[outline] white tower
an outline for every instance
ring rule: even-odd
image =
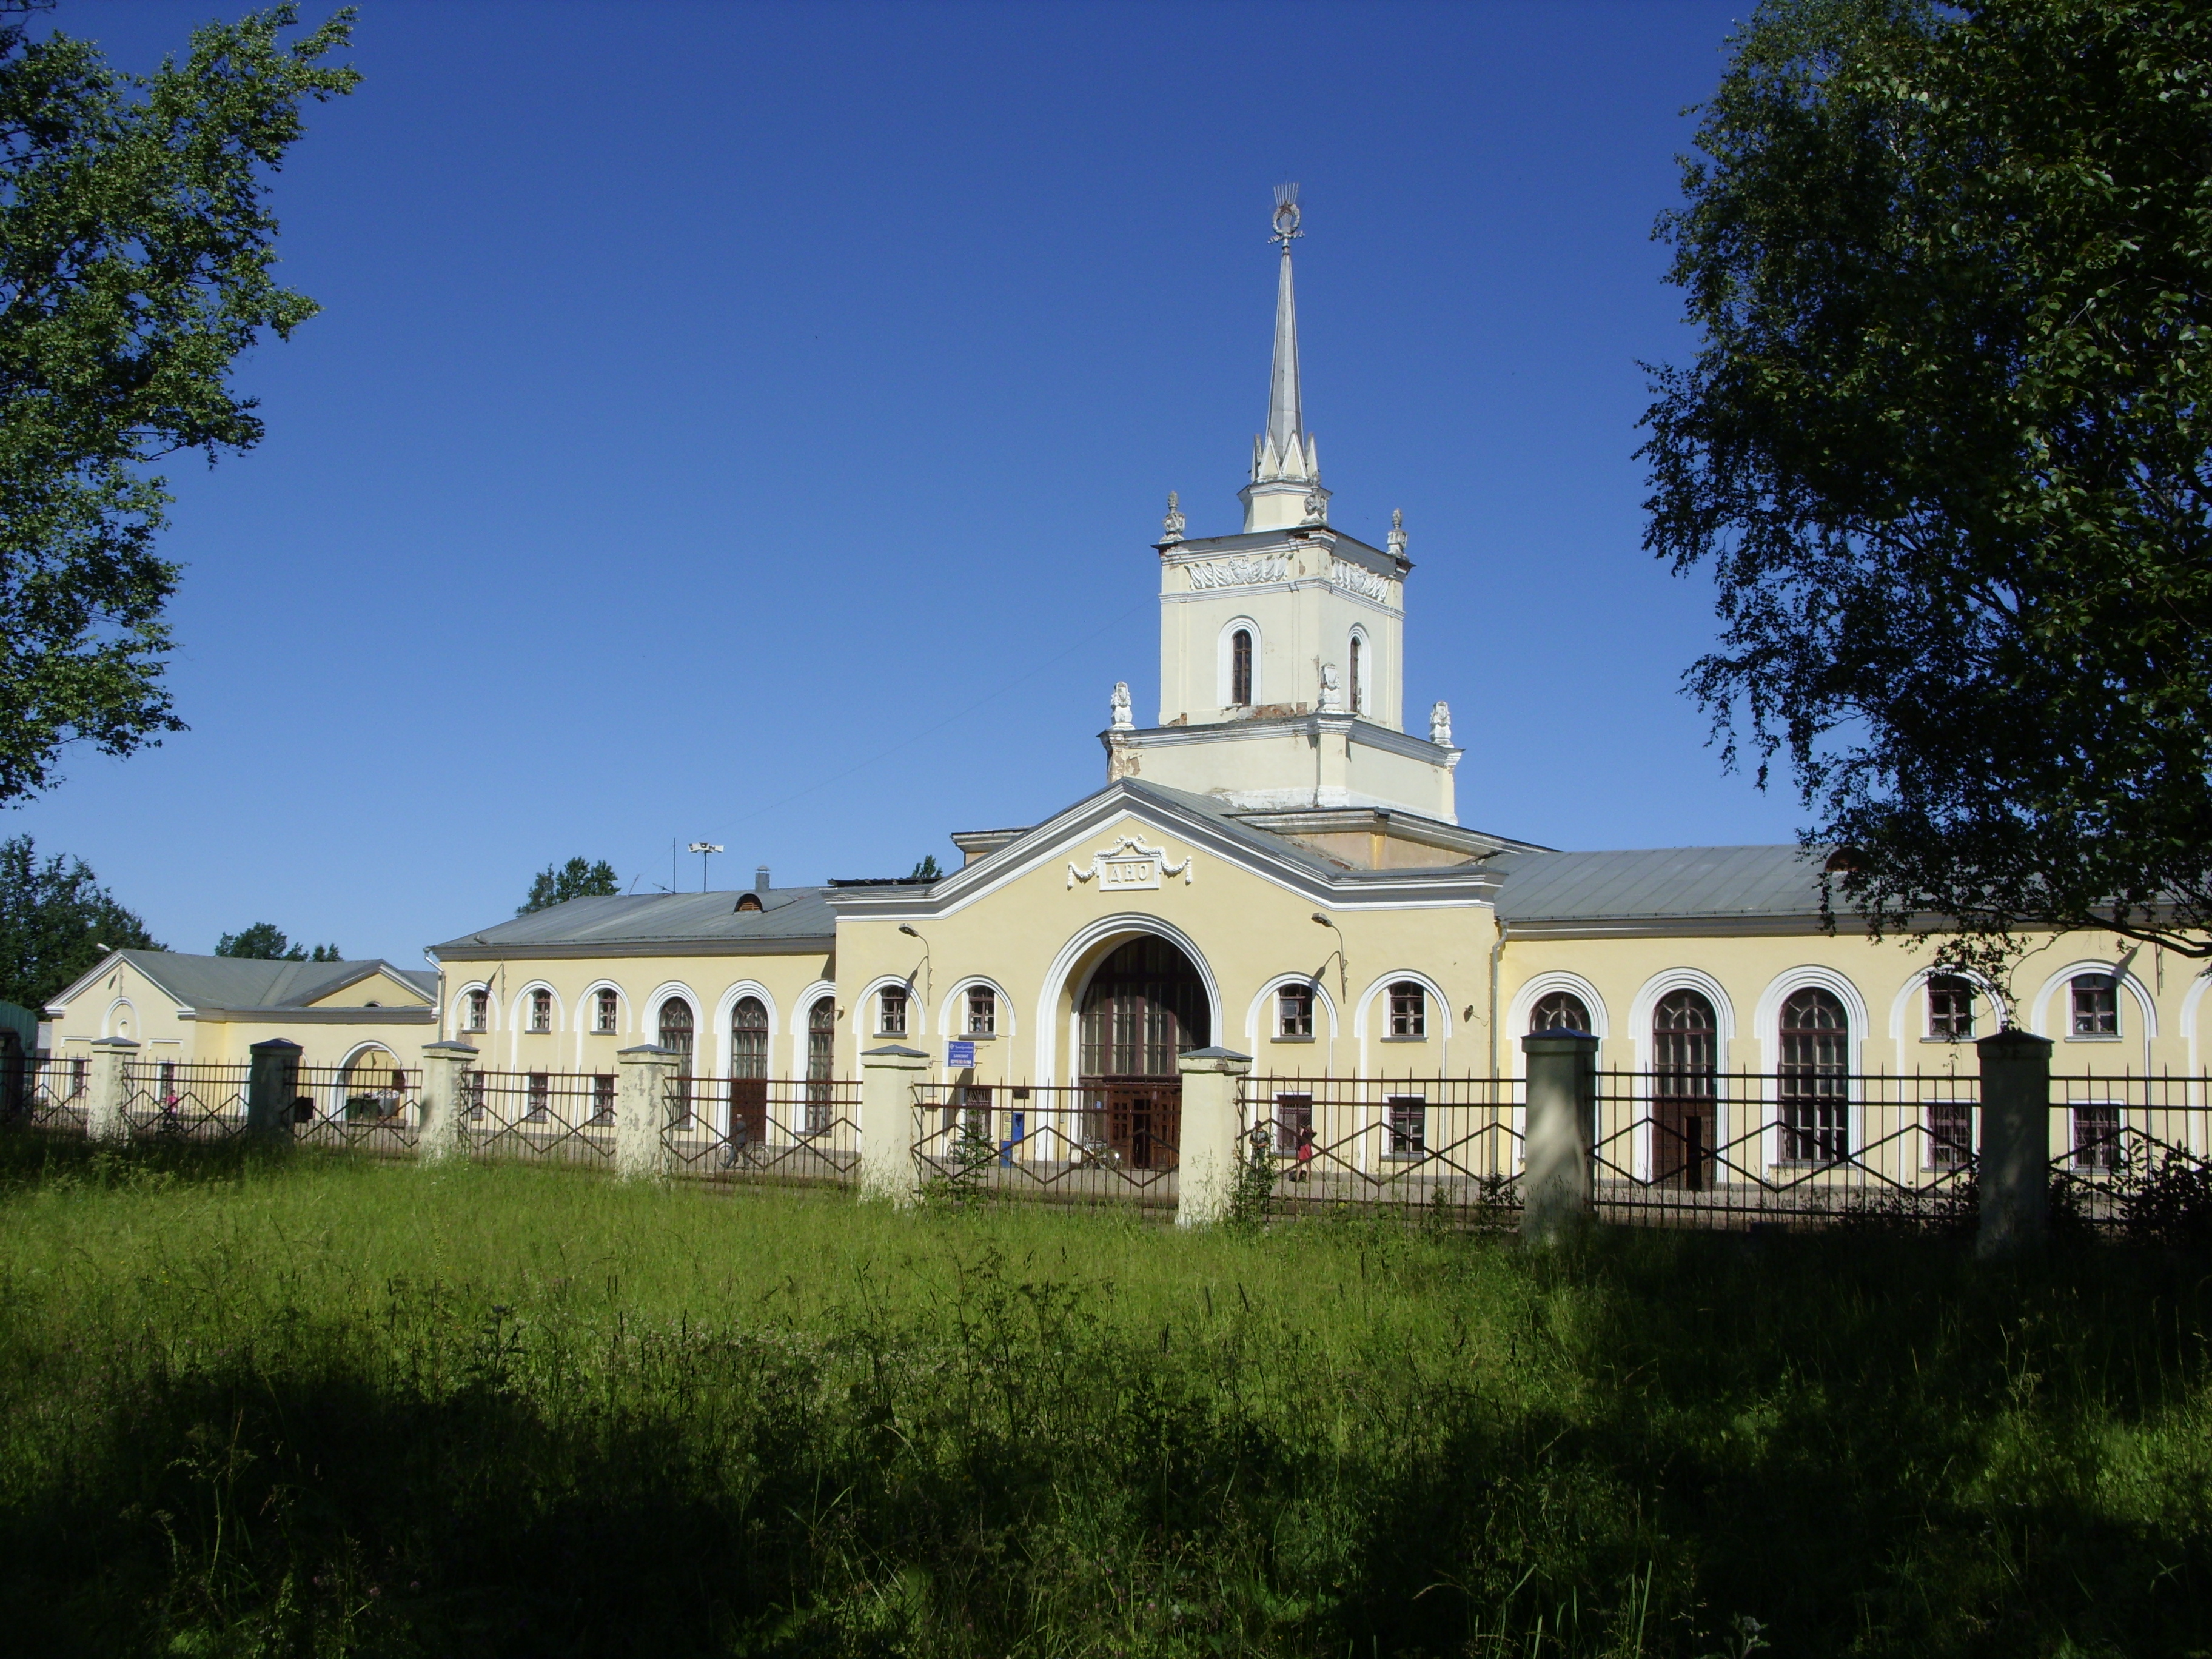
[[[1267,430],[1255,437],[1241,533],[1188,540],[1175,501],[1158,549],[1161,572],[1161,699],[1157,727],[1107,732],[1110,772],[1217,797],[1233,807],[1269,811],[1385,807],[1455,823],[1453,775],[1461,751],[1405,732],[1401,725],[1403,584],[1412,568],[1395,514],[1386,549],[1371,546],[1331,526],[1315,439],[1304,422],[1291,243],[1303,234],[1297,185],[1278,186],[1272,239],[1280,246],[1275,330]]]

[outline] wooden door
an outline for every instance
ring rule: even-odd
[[[1106,1106],[1106,1138],[1126,1169],[1164,1171],[1176,1167],[1178,1162],[1181,1084],[1109,1084],[1103,1090]]]

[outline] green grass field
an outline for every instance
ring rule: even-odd
[[[2212,1261],[2076,1243],[2028,1267],[1980,1268],[1957,1243],[1871,1231],[1819,1238],[1611,1234],[1555,1255],[1390,1224],[1305,1221],[1255,1234],[1187,1237],[1135,1218],[1013,1207],[892,1215],[827,1194],[633,1189],[565,1170],[474,1167],[440,1172],[309,1155],[265,1164],[231,1150],[114,1155],[20,1134],[0,1139],[2,1647],[38,1654],[2180,1654],[2212,1651],[2212,1416],[2205,1343]]]

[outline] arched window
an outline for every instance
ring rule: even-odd
[[[740,999],[732,1008],[730,1075],[736,1079],[760,1079],[768,1078],[769,1021],[766,1008],[758,998],[748,996]]]
[[[1593,1030],[1587,1007],[1577,995],[1566,992],[1553,992],[1540,999],[1531,1010],[1529,1030],[1532,1035],[1555,1030],[1589,1034]]]
[[[732,1008],[731,1032],[729,1137],[733,1149],[757,1146],[766,1139],[769,1042],[769,1018],[762,1000],[748,995],[738,1000]]]
[[[1252,636],[1249,629],[1238,629],[1232,635],[1231,644],[1231,703],[1235,706],[1249,706],[1253,701],[1252,657]]]
[[[1285,1038],[1310,1038],[1313,1035],[1314,987],[1310,983],[1292,983],[1280,988],[1278,994],[1279,1036]]]
[[[619,994],[611,988],[603,988],[596,994],[596,1012],[594,1030],[597,1034],[613,1034],[618,1031],[619,1007]]]
[[[1848,1015],[1840,1000],[1825,989],[1808,988],[1792,994],[1784,1005],[1781,1019],[1779,1085],[1784,1159],[1795,1162],[1834,1162],[1848,1157]]]
[[[677,1115],[679,1125],[688,1127],[691,1116],[690,1080],[693,1069],[695,1022],[690,1005],[681,997],[671,996],[663,1002],[658,1016],[658,1036],[659,1047],[675,1051],[678,1057],[677,1070],[680,1090]]]
[[[465,1009],[464,1029],[471,1032],[483,1032],[488,1029],[489,993],[480,988],[467,992]]]
[[[1364,672],[1364,640],[1356,632],[1351,637],[1348,653],[1349,674],[1348,684],[1348,706],[1351,712],[1357,714],[1365,711]]]
[[[2070,982],[2070,1034],[2075,1036],[2118,1036],[2117,981],[2111,974],[2095,973],[2076,975]]]
[[[530,992],[528,1030],[538,1033],[550,1032],[552,1029],[553,999],[550,991],[539,988]]]
[[[1389,1036],[1392,1039],[1419,1040],[1425,1037],[1425,993],[1419,982],[1401,981],[1390,986],[1387,994],[1389,1003]]]
[[[1717,1030],[1712,1005],[1701,993],[1686,988],[1666,994],[1654,1010],[1652,1039],[1653,1067],[1654,1177],[1663,1184],[1704,1191],[1711,1183],[1717,1109]]]
[[[905,986],[889,986],[878,992],[878,1033],[886,1036],[905,1036],[908,1030],[908,993]]]
[[[805,1068],[808,1085],[806,1095],[806,1130],[816,1134],[828,1129],[833,1119],[830,1080],[834,1073],[835,999],[825,995],[816,1001],[809,1012]]]

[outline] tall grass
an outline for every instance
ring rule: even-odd
[[[2212,1457],[2205,1340],[2212,1261],[2079,1244],[2021,1267],[1980,1268],[1956,1244],[1877,1231],[1810,1238],[1623,1234],[1553,1256],[1418,1227],[1318,1222],[1195,1237],[1116,1216],[987,1206],[901,1217],[823,1194],[641,1190],[562,1170],[472,1166],[441,1172],[305,1155],[271,1164],[218,1149],[117,1156],[21,1136],[0,1140],[0,1644],[50,1654],[2180,1654],[2212,1648]]]

